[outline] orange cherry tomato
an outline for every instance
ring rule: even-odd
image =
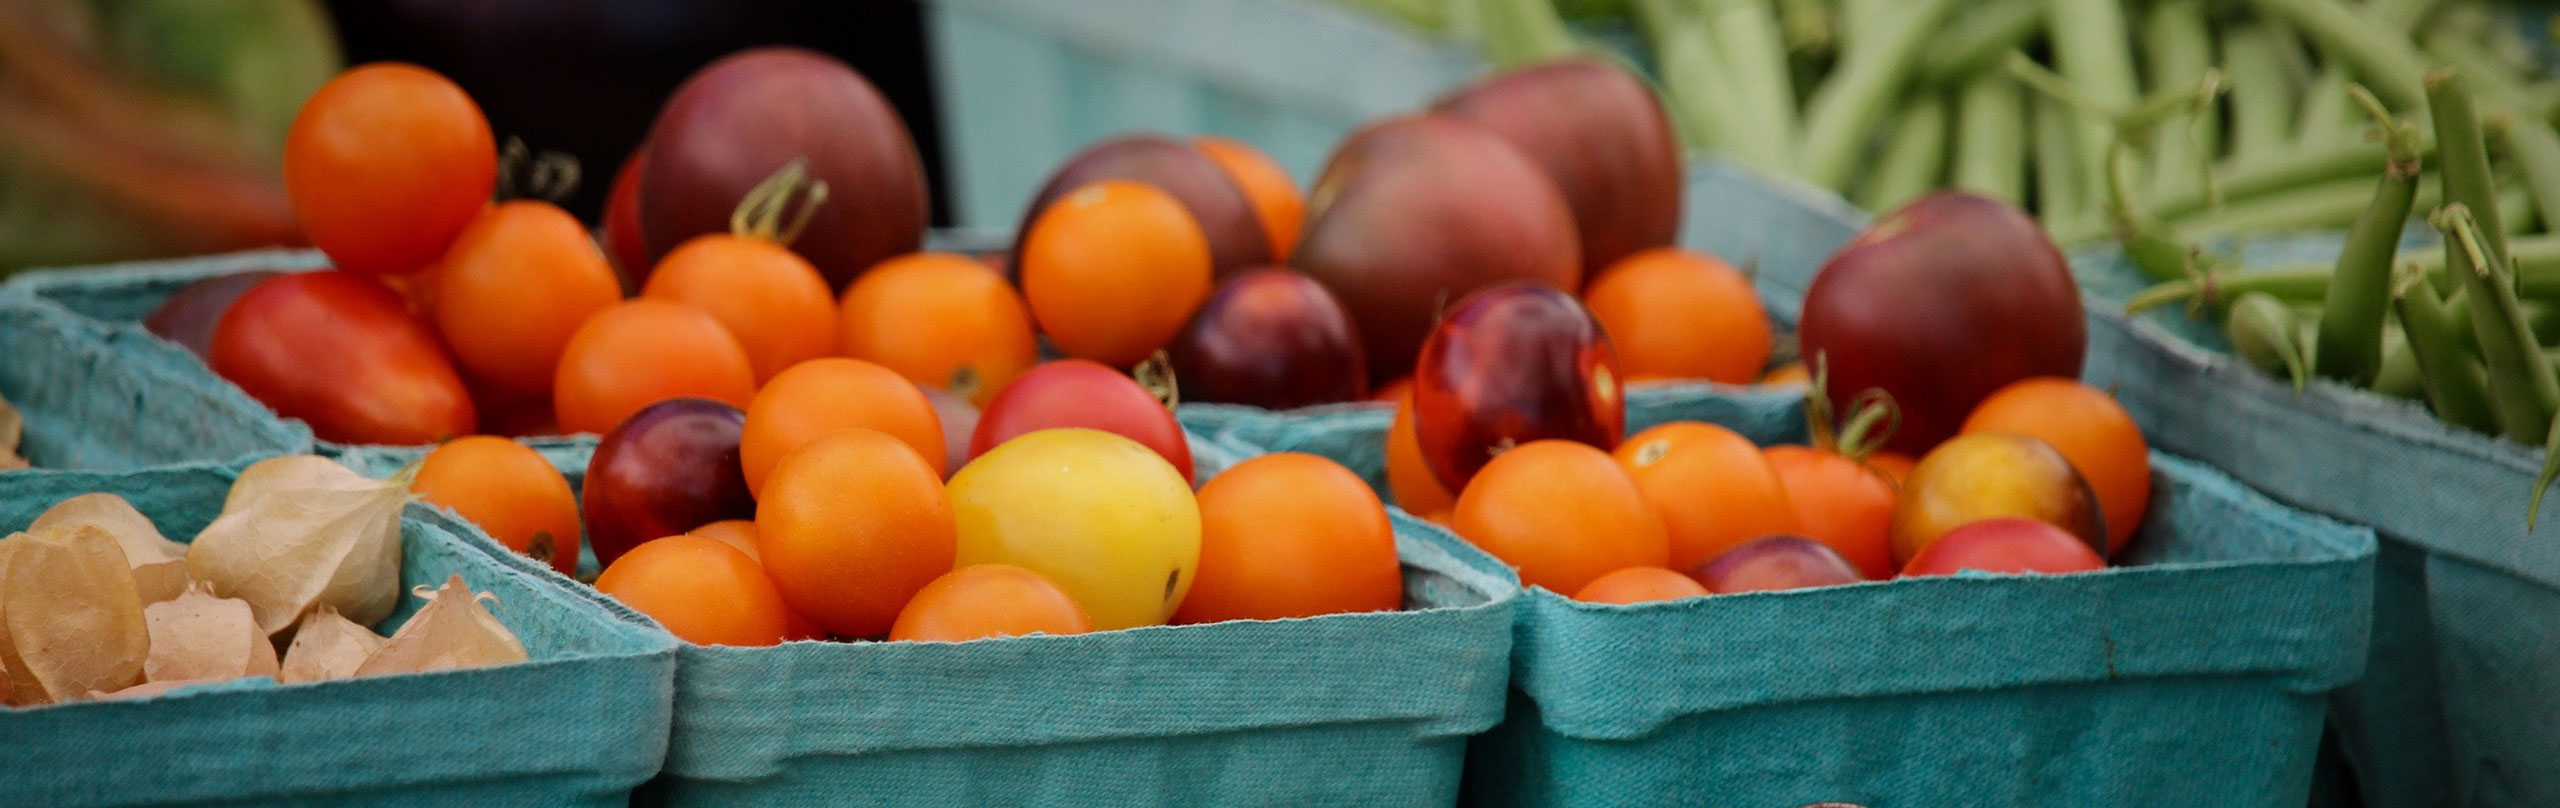
[[[540,452],[502,437],[480,435],[456,439],[434,449],[421,462],[411,489],[427,502],[448,507],[510,549],[546,563],[563,574],[576,573],[581,539],[578,503],[564,476]]]
[[[899,613],[888,634],[889,641],[963,641],[1034,634],[1069,635],[1091,632],[1092,624],[1082,607],[1055,583],[1029,569],[1000,563],[984,563],[966,566],[936,578],[920,590]]]
[[[415,272],[436,260],[488,202],[496,184],[497,158],[494,136],[480,109],[458,85],[433,71],[415,65],[384,62],[353,67],[326,83],[307,100],[287,133],[283,170],[286,193],[305,234],[341,269],[373,276]]]
[[[1309,453],[1281,452],[1253,457],[1212,478],[1197,494],[1202,520],[1201,551],[1195,583],[1172,617],[1177,624],[1243,619],[1275,619],[1347,612],[1394,610],[1402,604],[1403,580],[1391,523],[1385,508],[1364,480],[1337,462]]]
[[[1597,603],[1626,604],[1671,600],[1711,594],[1706,588],[1687,575],[1663,567],[1639,566],[1624,568],[1604,575],[1574,593],[1573,600]]]
[[[800,363],[772,379],[748,406],[738,455],[750,491],[760,494],[771,471],[790,453],[831,432],[856,427],[875,429],[905,442],[941,479],[947,459],[942,427],[930,401],[917,386],[885,368],[862,360],[831,357]]]
[[[1460,494],[1452,516],[1452,527],[1459,535],[1518,569],[1524,586],[1541,586],[1558,593],[1576,592],[1607,573],[1630,566],[1664,566],[1669,556],[1669,539],[1657,509],[1608,453],[1578,442],[1551,439],[1530,442],[1501,453],[1479,471]]]
[[[1839,453],[1791,445],[1768,447],[1763,454],[1788,493],[1796,515],[1801,534],[1829,546],[1871,580],[1891,578],[1896,568],[1889,537],[1896,500],[1896,485],[1879,471]]]
[[[1264,230],[1277,262],[1285,262],[1296,243],[1300,227],[1305,217],[1305,200],[1291,175],[1266,154],[1246,142],[1221,136],[1194,137],[1194,145],[1216,163],[1243,190]]]
[[[1764,536],[1796,532],[1800,523],[1784,485],[1756,445],[1732,430],[1699,421],[1663,423],[1639,433],[1616,448],[1614,458],[1662,515],[1670,537],[1669,567],[1685,570],[1705,562],[1742,543]]]
[[[1750,383],[1768,363],[1773,341],[1771,324],[1747,276],[1710,254],[1662,246],[1620,258],[1589,284],[1584,302],[1611,337],[1622,371],[1633,381],[1664,379],[1702,379],[1731,384]]]
[[[670,536],[643,543],[608,566],[595,582],[596,589],[657,620],[679,638],[700,645],[764,646],[778,644],[786,639],[788,610],[764,571],[748,556],[718,541],[692,536]]]
[[[767,572],[788,606],[834,634],[860,638],[884,636],[904,606],[926,585],[952,569],[957,551],[956,522],[940,475],[906,443],[876,430],[853,428],[830,433],[788,454],[770,472],[756,510],[757,544]]]
[[[2119,552],[2138,529],[2148,508],[2152,484],[2148,447],[2138,425],[2120,403],[2104,391],[2070,379],[2045,377],[2020,380],[2002,388],[1978,405],[1959,432],[1997,431],[2017,433],[2039,438],[2061,453],[2082,475],[2098,499],[2106,522],[2108,555]]]
[[[881,364],[921,385],[937,387],[958,394],[980,407],[986,406],[1000,389],[1038,360],[1037,346],[1026,305],[1001,274],[980,261],[950,253],[917,253],[885,261],[864,273],[846,290],[841,303],[841,349],[845,355]]]
[[[491,207],[462,232],[432,275],[434,319],[458,363],[476,379],[514,393],[540,395],[550,393],[559,360],[571,336],[587,318],[621,300],[618,280],[584,227],[570,214],[547,202],[519,200]]]
[[[646,299],[626,301],[599,312],[580,325],[564,349],[554,383],[553,402],[561,428],[570,432],[605,433],[648,405],[673,398],[697,397],[742,407],[754,396],[755,388],[750,362],[734,336],[713,317],[687,305]]]
[[[1397,408],[1386,438],[1386,476],[1397,505],[1411,513],[1422,514],[1447,511],[1455,504],[1456,496],[1440,483],[1431,470],[1414,433],[1414,411],[1409,392],[1397,400]],[[1433,520],[1445,524],[1445,520]]]
[[[1133,366],[1168,344],[1211,291],[1211,253],[1205,234],[1180,201],[1159,188],[1127,180],[1106,180],[1069,192],[1043,210],[1031,224],[1020,251],[1020,279],[1030,312],[1054,345],[1065,354],[1119,367]]]
[[[756,382],[761,383],[799,362],[834,354],[836,347],[837,314],[831,287],[812,264],[787,248],[767,239],[708,233],[686,241],[667,254],[650,273],[643,287],[642,297],[686,304],[708,313],[734,335],[747,354]]]

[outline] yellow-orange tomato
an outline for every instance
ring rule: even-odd
[[[1037,215],[1021,245],[1019,273],[1028,307],[1041,330],[1064,353],[1118,367],[1133,366],[1167,345],[1211,291],[1212,265],[1208,240],[1186,207],[1172,195],[1148,184],[1108,179],[1067,193]]]
[[[1795,510],[1784,486],[1756,445],[1732,430],[1702,422],[1684,421],[1661,424],[1638,433],[1615,449],[1614,458],[1662,515],[1670,540],[1669,567],[1685,570],[1711,559],[1739,544],[1764,536],[1794,532],[1799,528]]]
[[[1020,297],[998,272],[978,260],[950,253],[916,253],[881,262],[855,280],[842,297],[840,347],[845,355],[881,364],[918,384],[947,389],[983,408],[1003,386],[1038,361],[1037,347],[1028,312]]]
[[[424,285],[435,289],[431,296],[433,318],[456,361],[474,378],[513,393],[541,395],[550,392],[559,360],[574,331],[590,316],[620,301],[619,281],[583,226],[570,214],[547,202],[519,200],[491,207],[462,232]]]
[[[760,494],[771,470],[789,453],[826,434],[860,426],[886,433],[906,443],[941,478],[947,458],[942,427],[930,401],[918,387],[890,370],[862,360],[832,357],[802,363],[773,378],[747,407],[738,456],[750,491]]]
[[[835,353],[837,314],[831,289],[819,271],[797,254],[771,240],[709,233],[684,242],[661,259],[644,284],[643,297],[687,304],[707,312],[734,335],[747,355],[758,384],[801,362]]]
[[[497,178],[497,153],[493,133],[481,110],[461,87],[440,74],[412,64],[376,63],[353,67],[324,84],[305,101],[286,137],[283,165],[284,188],[304,233],[342,270],[375,276],[413,272],[431,264],[487,204]]]
[[[1611,337],[1622,370],[1633,382],[1660,379],[1703,379],[1732,384],[1750,383],[1768,362],[1773,340],[1771,325],[1747,277],[1713,255],[1664,246],[1626,256],[1603,271],[1585,290],[1585,304]]]
[[[563,574],[575,574],[580,554],[581,538],[578,503],[564,476],[537,451],[505,438],[484,435],[458,438],[434,449],[421,462],[411,489],[427,502],[448,507],[512,550],[549,564]]]
[[[878,637],[887,632],[901,609],[924,586],[952,568],[957,548],[953,512],[939,474],[905,442],[875,430],[857,428],[833,432],[793,451],[774,466],[758,501],[755,521],[759,553],[768,574],[788,606],[832,633],[849,637]]]
[[[2042,440],[2019,433],[1980,431],[1959,434],[1934,448],[1915,467],[1899,495],[1891,522],[1891,541],[1896,563],[1904,564],[1945,534],[1970,523],[1998,517],[2020,517],[2052,524],[2088,542],[2093,551],[2106,547],[2103,515],[2089,486],[2064,456]]]
[[[1610,455],[1588,445],[1564,440],[1541,440],[1521,445],[1495,457],[1471,479],[1458,498],[1451,520],[1455,533],[1518,569],[1524,585],[1541,586],[1558,593],[1577,592],[1602,575],[1629,566],[1664,566],[1669,556],[1669,540],[1659,513]]]
[[[1891,577],[1898,568],[1889,540],[1898,483],[1887,472],[1834,451],[1789,445],[1769,447],[1763,454],[1787,491],[1802,534],[1831,548],[1869,580],[1883,580]]]
[[[1607,574],[1591,582],[1572,596],[1574,600],[1597,603],[1626,604],[1671,600],[1711,594],[1706,588],[1687,575],[1662,567],[1640,566],[1621,569]]]
[[[1275,619],[1345,612],[1393,610],[1401,605],[1403,584],[1392,526],[1384,506],[1363,479],[1338,463],[1313,454],[1283,452],[1263,455],[1239,463],[1209,481],[1197,494],[1202,522],[1201,551],[1194,586],[1173,615],[1177,624],[1242,619]]]
[[[596,589],[655,619],[679,638],[698,645],[773,646],[786,639],[788,609],[764,571],[744,554],[718,541],[692,536],[670,536],[646,542],[621,556],[596,579]]]
[[[2121,551],[2138,528],[2147,510],[2151,491],[2151,473],[2147,445],[2139,427],[2124,408],[2106,392],[2071,379],[2044,377],[2022,380],[2003,387],[1979,404],[1959,432],[1996,431],[2023,434],[2041,439],[2061,453],[2084,478],[2096,496],[2106,519],[2108,555]]]
[[[734,337],[713,317],[689,306],[656,300],[631,300],[603,310],[582,323],[563,352],[554,384],[553,403],[560,427],[565,431],[604,434],[646,406],[672,398],[697,397],[743,407],[756,392],[750,362]]]
[[[1386,437],[1386,470],[1390,491],[1399,507],[1416,514],[1444,512],[1453,507],[1457,496],[1445,488],[1430,469],[1414,431],[1414,411],[1409,391],[1397,400],[1397,408]],[[1446,523],[1441,519],[1433,519],[1437,523]]]
[[[892,641],[960,641],[1034,634],[1069,635],[1091,632],[1092,623],[1080,605],[1053,582],[1031,570],[1007,564],[987,563],[964,566],[931,581],[898,614],[887,638]]]
[[[1305,201],[1294,180],[1282,167],[1254,146],[1236,139],[1218,136],[1201,136],[1194,139],[1195,145],[1218,165],[1243,190],[1264,230],[1277,262],[1285,262],[1296,243],[1299,229],[1305,217]]]
[[[757,544],[755,522],[745,519],[728,519],[705,524],[689,531],[686,535],[715,540],[728,545],[757,561],[760,569],[762,564]],[[789,640],[813,640],[826,638],[825,632],[811,620],[786,606],[787,613],[785,638]]]

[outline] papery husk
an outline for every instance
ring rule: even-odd
[[[0,654],[11,680],[11,704],[43,704],[81,697],[93,691],[118,691],[141,681],[151,638],[128,564],[114,538],[101,529],[85,526],[39,534],[23,534],[7,539],[5,570],[0,572],[0,622],[6,625],[5,653]]]
[[[187,589],[190,579],[185,564],[186,546],[165,538],[152,521],[120,496],[109,493],[91,493],[67,499],[50,508],[29,526],[28,533],[41,533],[56,528],[84,525],[98,527],[114,537],[130,565],[140,599],[147,604],[173,599]]]
[[[484,667],[524,662],[529,658],[519,639],[482,605],[480,598],[490,595],[475,595],[457,574],[432,593],[415,593],[431,600],[355,671],[356,677]]]
[[[186,687],[224,682],[229,678],[205,678],[201,679],[176,679],[151,681],[114,691],[92,691],[87,696],[88,700],[107,701],[138,699],[162,695],[175,690]]]
[[[30,468],[30,464],[19,453],[23,436],[23,415],[4,398],[0,396],[0,471]]]
[[[206,679],[223,680],[262,675],[278,676],[279,664],[271,639],[257,626],[252,608],[243,600],[215,597],[201,587],[193,587],[171,600],[145,605],[144,614],[151,638],[143,676],[147,682]]]
[[[284,684],[351,677],[371,655],[388,641],[366,627],[348,620],[333,609],[324,606],[303,617],[283,658],[278,679]]]
[[[222,509],[223,515],[235,512],[257,497],[273,491],[286,489],[344,487],[368,482],[362,475],[329,458],[306,454],[276,456],[258,461],[243,469],[227,492]]]
[[[211,584],[216,594],[245,600],[253,607],[260,629],[272,636],[289,628],[314,606],[329,605],[356,622],[370,624],[387,617],[397,604],[401,539],[400,516],[409,499],[409,473],[390,480],[370,480],[347,472],[332,461],[319,460],[337,473],[303,461],[273,467],[280,458],[259,463],[243,473],[231,492],[238,502],[196,536],[185,558],[192,577]]]

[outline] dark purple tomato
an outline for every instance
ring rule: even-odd
[[[1578,290],[1581,282],[1580,248],[1569,207],[1543,172],[1489,130],[1445,116],[1415,116],[1373,123],[1340,145],[1310,194],[1307,224],[1289,263],[1324,284],[1349,310],[1366,349],[1366,360],[1373,384],[1407,374],[1440,309],[1480,288],[1510,280],[1533,281],[1566,290]]]
[[[1247,195],[1217,163],[1189,142],[1155,134],[1128,134],[1095,143],[1065,161],[1035,195],[1022,218],[1016,233],[1028,233],[1031,224],[1053,200],[1077,188],[1108,179],[1132,180],[1157,187],[1181,202],[1209,240],[1214,278],[1219,279],[1275,261],[1275,252]]]
[[[1917,457],[1953,434],[1980,401],[2010,382],[2041,376],[2078,378],[2087,342],[2079,290],[2066,261],[2042,228],[2018,209],[1997,200],[1959,192],[1938,192],[1921,198],[1874,222],[1831,257],[1808,288],[1801,316],[1799,344],[1808,364],[1827,363],[1828,393],[1837,412],[1848,412],[1850,401],[1870,388],[1892,395],[1902,419],[1885,447]]]
[[[240,296],[263,280],[278,274],[272,271],[250,271],[204,278],[189,284],[171,296],[145,318],[143,325],[150,333],[179,344],[201,359],[209,356],[213,333],[223,315]]]
[[[1274,410],[1362,399],[1368,394],[1368,376],[1362,346],[1347,311],[1322,285],[1303,275],[1270,267],[1240,275],[1223,283],[1206,301],[1171,345],[1170,356],[1183,401],[1245,404]]]
[[[1063,359],[1037,365],[1011,380],[985,407],[967,445],[972,459],[1015,437],[1040,429],[1079,427],[1112,432],[1145,445],[1167,460],[1186,480],[1192,479],[1193,463],[1186,436],[1170,409],[1151,392],[1127,375],[1102,364],[1082,359]]]
[[[600,564],[608,565],[635,546],[654,539],[682,533],[716,520],[754,518],[755,508],[740,465],[739,444],[745,418],[742,411],[727,404],[695,397],[661,401],[637,412],[602,438],[587,468],[581,498],[588,540]]]
[[[1736,546],[1699,566],[1691,575],[1713,593],[1722,594],[1842,585],[1864,580],[1855,567],[1828,545],[1802,536],[1778,535],[1760,538]]]
[[[1442,101],[1435,110],[1481,125],[1509,143],[1549,175],[1571,209],[1580,235],[1584,276],[1591,277],[1632,252],[1672,244],[1679,225],[1682,187],[1681,154],[1669,119],[1655,93],[1640,77],[1610,63],[1591,59],[1569,59],[1523,67],[1491,76]]]
[[[1459,491],[1496,453],[1539,439],[1564,439],[1610,451],[1622,439],[1626,413],[1621,380],[1612,346],[1597,322],[1572,295],[1537,283],[1515,282],[1487,288],[1459,301],[1424,343],[1414,379],[1416,441],[1435,476],[1448,491]]]
[[[828,196],[790,248],[807,259],[839,290],[873,263],[918,249],[927,222],[928,194],[916,147],[901,118],[871,83],[841,61],[813,51],[785,46],[746,50],[714,62],[686,81],[662,109],[645,146],[646,164],[638,169],[639,230],[653,260],[694,236],[730,231],[732,214],[748,192],[794,160],[805,160],[809,179],[826,183]]]
[[[918,385],[932,405],[943,431],[946,457],[943,466],[945,478],[957,473],[970,457],[969,444],[980,417],[979,409],[967,399],[937,386]]]

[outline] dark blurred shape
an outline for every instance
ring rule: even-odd
[[[833,54],[861,72],[886,95],[905,120],[924,162],[934,200],[933,223],[944,224],[941,152],[920,8],[918,0],[329,0],[350,65],[377,60],[408,60],[438,70],[460,83],[482,106],[499,137],[521,137],[532,149],[566,152],[580,159],[587,181],[565,205],[588,223],[597,221],[614,171],[640,142],[661,105],[683,79],[710,61],[744,48],[774,44],[798,45]]]

